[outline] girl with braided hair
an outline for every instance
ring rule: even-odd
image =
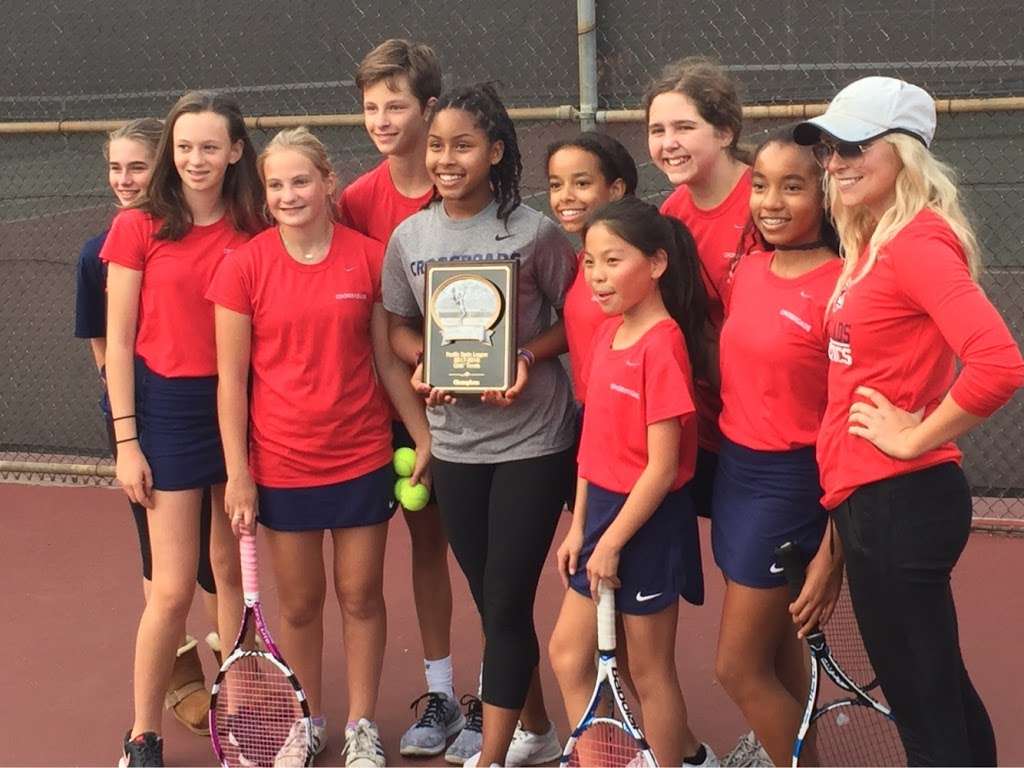
[[[570,381],[556,357],[568,350],[562,321],[551,322],[552,310],[560,310],[576,269],[574,249],[552,220],[520,204],[521,160],[514,126],[492,85],[461,87],[442,95],[433,108],[425,158],[437,192],[428,207],[399,224],[388,245],[382,277],[384,305],[390,315],[392,345],[400,358],[415,366],[424,341],[421,337],[425,264],[432,261],[515,259],[519,262],[517,320],[519,349],[516,382],[509,390],[485,392],[480,398],[454,395],[425,385],[418,364],[412,380],[425,399],[432,438],[432,474],[445,530],[483,620],[485,647],[482,673],[483,729],[482,751],[468,759],[465,765],[527,765],[552,761],[560,755],[560,743],[544,707],[537,671],[539,648],[533,621],[533,605],[539,578],[555,531],[573,465],[574,419]]]

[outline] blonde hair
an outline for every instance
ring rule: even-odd
[[[865,207],[845,208],[840,198],[837,186],[827,173],[825,182],[827,198],[843,250],[844,264],[832,297],[829,302],[829,308],[844,289],[861,279],[874,267],[881,249],[888,243],[922,210],[927,208],[944,219],[960,242],[964,250],[971,275],[976,281],[981,270],[981,260],[976,236],[962,206],[954,170],[939,160],[919,140],[900,133],[891,133],[879,139],[891,145],[903,164],[895,183],[895,202],[877,222]],[[866,258],[860,258],[866,249]]]
[[[163,121],[156,118],[141,118],[132,120],[108,133],[103,149],[104,157],[109,160],[109,150],[112,142],[121,139],[128,139],[138,142],[147,148],[150,155],[155,158],[157,149],[162,135],[164,126]]]
[[[262,183],[266,185],[265,165],[268,157],[276,151],[289,150],[296,152],[306,158],[322,176],[325,181],[332,182],[336,177],[334,169],[324,144],[304,126],[281,130],[269,142],[257,158],[257,169]],[[338,221],[338,213],[329,191],[328,196],[328,210],[331,221]]]

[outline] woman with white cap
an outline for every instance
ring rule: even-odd
[[[972,498],[954,440],[992,415],[1024,382],[1024,363],[1009,329],[976,282],[980,267],[977,241],[963,211],[952,172],[929,152],[936,125],[934,101],[923,89],[893,78],[868,76],[839,91],[822,116],[797,125],[794,136],[799,143],[810,144],[827,173],[828,200],[845,253],[845,262],[826,314],[829,349],[828,400],[817,446],[825,506],[834,517],[845,556],[850,589],[865,645],[896,718],[910,765],[996,765],[995,739],[987,712],[970,680],[961,657],[950,577],[970,532]],[[808,630],[803,595],[790,608],[802,633]]]

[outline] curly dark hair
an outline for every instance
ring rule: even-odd
[[[457,87],[443,93],[431,109],[431,119],[445,109],[459,109],[474,117],[476,127],[484,131],[491,142],[502,141],[504,148],[501,160],[490,168],[490,181],[498,207],[497,215],[507,226],[508,218],[521,203],[520,183],[522,171],[522,161],[514,124],[501,100],[493,83],[487,82]]]

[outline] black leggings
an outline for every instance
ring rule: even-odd
[[[967,480],[957,463],[948,463],[873,483],[860,488],[833,512],[845,552],[851,596],[866,648],[893,711],[910,765],[996,766],[995,738],[989,716],[965,669],[959,644],[957,620],[949,576],[967,542],[970,533],[972,502]]]
[[[211,500],[211,492],[209,488],[205,488],[202,495],[200,517],[199,554],[196,580],[202,589],[210,594],[216,594],[216,590],[210,558]],[[129,502],[138,534],[142,564],[142,577],[148,581],[152,580],[152,562],[147,510],[140,504]],[[112,454],[116,460],[117,450],[112,423],[108,417],[107,424],[108,438]]]
[[[565,479],[575,459],[571,449],[550,455],[496,464],[462,464],[433,459],[431,464],[442,520],[453,551],[465,575],[482,620],[485,642],[482,681],[482,699],[490,705],[521,710],[540,655],[533,619],[534,601],[539,580],[563,506]]]

